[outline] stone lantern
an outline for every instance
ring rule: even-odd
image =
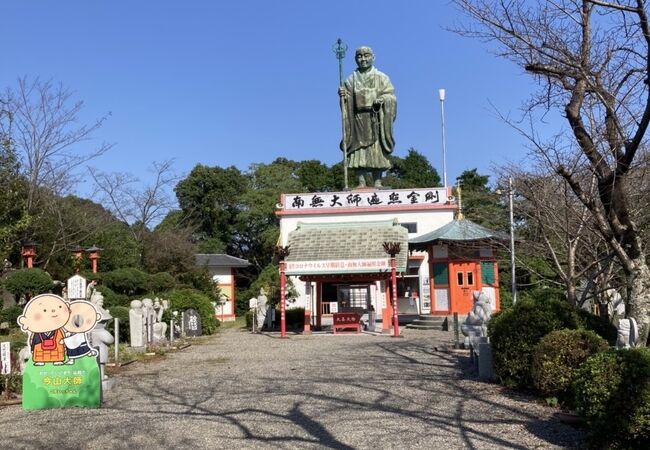
[[[23,258],[24,264],[27,268],[33,268],[33,260],[36,255],[35,247],[35,243],[31,242],[24,242],[22,246],[21,254]]]
[[[85,251],[81,246],[77,244],[77,245],[73,246],[70,250],[74,259],[75,273],[78,273],[80,269],[83,256],[83,255]]]
[[[91,262],[92,268],[92,273],[96,274],[97,272],[97,262],[100,257],[101,248],[94,246],[91,247],[86,249],[85,251],[89,254],[89,258]]]

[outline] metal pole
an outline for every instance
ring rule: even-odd
[[[513,196],[512,177],[508,177],[509,210],[510,232],[511,274],[512,301],[513,305],[516,303],[517,297],[516,277],[515,256],[514,224],[513,205]]]
[[[119,320],[116,316],[116,318],[114,318],[114,329],[115,333],[114,340],[114,353],[115,367],[119,366]]]
[[[442,145],[443,167],[443,179],[444,187],[447,187],[447,176],[446,153],[445,125],[444,105],[445,95],[445,89],[439,89],[439,96],[441,108],[441,127]]]
[[[454,339],[454,348],[457,349],[460,347],[459,340],[459,326],[458,313],[454,311],[453,315],[453,319]]]
[[[343,152],[344,156],[343,160],[344,180],[344,186],[346,190],[349,188],[348,184],[347,155],[346,132],[345,128],[346,120],[346,100],[342,97],[340,97],[340,103],[342,123],[342,136]],[[339,68],[339,88],[343,87],[343,78],[342,61],[345,56],[345,53],[348,47],[340,38],[338,38],[333,48],[334,51],[338,60]]]

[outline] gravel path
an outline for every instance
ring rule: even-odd
[[[105,406],[99,410],[74,409],[26,412],[18,406],[0,408],[0,448],[23,448],[95,449],[226,448],[451,449],[515,448],[519,449],[575,447],[584,436],[583,432],[562,424],[552,418],[553,410],[492,384],[482,383],[473,378],[466,358],[435,351],[434,346],[449,340],[450,333],[406,330],[403,339],[366,335],[295,335],[283,340],[274,335],[256,335],[236,330],[226,330],[198,345],[194,345],[159,362],[131,364],[117,378],[117,385],[105,394]]]

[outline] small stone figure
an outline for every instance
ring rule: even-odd
[[[358,67],[345,81],[339,92],[344,110],[345,142],[341,142],[341,149],[346,149],[348,157],[347,166],[356,171],[359,187],[366,187],[365,174],[371,172],[375,187],[382,187],[381,180],[383,171],[392,168],[388,156],[393,150],[395,143],[393,136],[393,125],[396,115],[396,99],[393,86],[388,76],[373,67],[375,58],[371,47],[363,46],[356,49],[355,58]]]
[[[460,329],[465,337],[466,335],[465,344],[468,345],[479,338],[487,336],[487,322],[490,320],[492,312],[490,301],[486,294],[480,291],[474,291],[473,296],[474,305]]]
[[[636,320],[633,318],[627,318],[625,319],[620,319],[619,322],[617,333],[616,349],[627,349],[632,347],[636,347],[637,342],[638,338],[638,328]]]

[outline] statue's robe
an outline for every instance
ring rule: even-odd
[[[347,92],[347,101],[345,105],[345,143],[341,142],[341,149],[347,149],[348,157],[348,167],[355,169],[359,168],[381,170],[389,169],[391,165],[387,157],[394,149],[393,125],[396,115],[396,99],[391,81],[387,75],[373,67],[365,72],[356,71],[345,80],[344,87]],[[375,99],[383,99],[383,105],[373,107]]]

